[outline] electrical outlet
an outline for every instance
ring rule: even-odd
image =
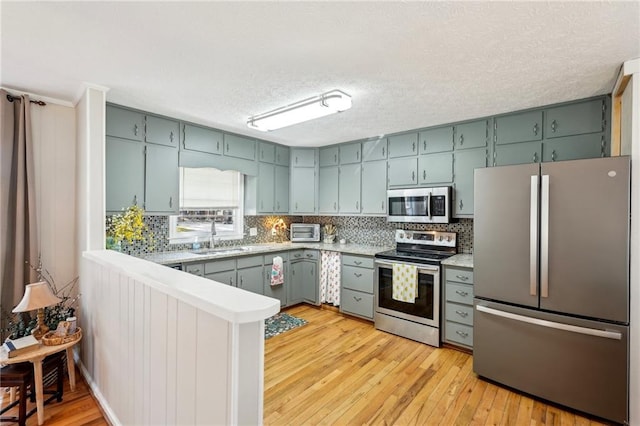
[[[271,235],[274,236],[278,235],[277,234],[277,231],[274,229],[271,230]]]
[[[255,227],[249,229],[249,235],[252,236],[257,236],[257,228]]]

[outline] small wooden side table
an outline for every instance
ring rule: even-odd
[[[41,345],[40,348],[33,350],[12,358],[8,358],[8,354],[4,351],[0,351],[0,364],[11,364],[25,362],[32,362],[34,370],[34,376],[38,425],[44,424],[44,409],[42,360],[52,354],[66,350],[67,358],[67,366],[71,391],[75,391],[75,367],[72,347],[82,339],[80,338],[71,342],[53,346],[49,346]]]

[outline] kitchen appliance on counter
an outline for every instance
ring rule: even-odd
[[[434,346],[440,347],[440,299],[441,277],[441,261],[456,254],[456,232],[395,230],[396,249],[375,254],[375,301],[374,320],[376,328],[394,334]],[[407,265],[415,267],[417,275],[417,295],[409,301],[396,300],[394,292],[394,267],[399,269]]]
[[[292,223],[290,226],[290,238],[291,242],[320,242],[320,225],[318,224]]]
[[[449,223],[451,219],[451,198],[452,190],[451,186],[446,186],[442,187],[430,187],[406,189],[387,190],[388,206],[388,211],[387,218],[388,222],[429,223]]]
[[[481,376],[559,404],[624,424],[628,423],[629,311],[630,160],[628,156],[475,169],[474,252],[474,371]]]

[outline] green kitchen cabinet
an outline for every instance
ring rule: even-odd
[[[361,213],[365,214],[382,216],[386,214],[387,210],[386,208],[387,198],[386,186],[387,182],[387,163],[385,160],[362,162],[362,174],[361,209]]]
[[[602,133],[587,134],[557,138],[544,141],[542,145],[542,158],[543,162],[594,158],[607,156],[607,145],[606,136]]]
[[[537,163],[541,161],[542,157],[542,149],[543,143],[538,141],[531,141],[533,142],[528,142],[513,144],[499,145],[494,148],[494,165],[498,166],[507,165],[511,165],[531,163]]]
[[[144,174],[145,166],[144,143],[136,141],[106,136],[106,211],[117,213],[132,205],[144,206]]]
[[[445,126],[421,131],[419,134],[419,150],[420,154],[429,154],[449,151],[453,151],[453,126]]]
[[[288,270],[288,252],[283,252],[281,253],[273,253],[264,256],[264,273],[265,277],[264,286],[264,296],[271,297],[280,300],[281,307],[288,305],[287,296],[290,278]],[[273,259],[277,256],[280,256],[283,260],[283,277],[284,279],[283,284],[271,285],[271,275],[273,263]]]
[[[372,257],[343,254],[341,261],[341,298],[340,312],[360,317],[369,320],[373,320],[374,310],[374,260]]]
[[[256,160],[256,143],[254,140],[235,135],[228,134],[224,134],[224,155],[248,160]]]
[[[275,186],[274,213],[288,213],[289,209],[289,167],[287,166],[275,165]]]
[[[319,182],[318,211],[322,214],[329,214],[338,213],[339,207],[339,196],[338,198],[340,180],[339,175],[339,169],[336,165],[331,167],[320,167],[319,172]]]
[[[496,117],[495,120],[495,141],[497,145],[526,142],[531,141],[537,141],[542,140],[543,133],[542,130],[542,119],[543,114],[541,110],[536,110]]]
[[[454,182],[455,192],[453,213],[454,217],[472,217],[474,209],[474,169],[487,167],[487,151],[484,147],[479,149],[457,151],[454,155]]]
[[[145,142],[149,143],[169,146],[177,149],[179,145],[179,138],[180,126],[178,121],[172,120],[165,118],[147,115],[146,117],[145,132]]]
[[[291,305],[301,303],[303,300],[303,287],[302,280],[304,276],[304,263],[300,261],[294,262],[292,258],[289,267],[289,276],[290,278],[288,290],[288,305]]]
[[[455,125],[454,136],[454,149],[457,150],[484,147],[488,146],[489,130],[489,120],[485,119],[463,123]]]
[[[140,112],[130,110],[121,108],[111,105],[106,105],[106,135],[114,137],[139,141],[144,141],[144,114]]]
[[[182,147],[186,150],[202,152],[213,154],[221,154],[223,143],[223,133],[207,128],[190,124],[184,124],[183,129],[183,138]]]
[[[156,213],[166,213],[177,214],[179,210],[179,185],[178,162],[178,149],[173,147],[150,144],[146,144],[145,175],[145,211]]]
[[[339,163],[339,148],[336,146],[332,146],[319,149],[319,167],[330,166],[337,166]]]
[[[303,301],[316,305],[319,303],[319,291],[318,268],[318,260],[312,261],[307,260],[302,262],[303,266],[302,291]]]
[[[339,188],[338,192],[339,202],[338,204],[340,213],[360,214],[361,180],[361,164],[348,164],[346,165],[341,165],[339,172]]]
[[[388,166],[388,188],[395,187],[417,185],[417,158],[401,158],[399,159],[390,159],[387,164]]]
[[[269,143],[263,142],[258,142],[258,160],[262,162],[273,163],[275,162],[276,155],[275,150],[275,145]]]
[[[408,133],[399,135],[391,136],[388,139],[388,154],[389,158],[394,158],[412,156],[418,154],[418,133]]]
[[[347,144],[341,144],[339,147],[339,158],[340,164],[345,164],[360,163],[362,159],[361,154],[361,143],[349,143]]]
[[[239,268],[237,271],[237,284],[238,288],[259,294],[264,294],[264,288],[263,267],[261,263],[259,266],[255,266],[241,269]]]
[[[306,249],[303,251],[294,251],[290,252],[290,268],[289,305],[302,302],[310,303],[315,305],[319,305],[319,285],[318,262],[318,251]]]
[[[315,201],[316,175],[315,168],[311,167],[293,167],[290,169],[291,175],[290,184],[290,212],[293,214],[310,214],[315,213]]]
[[[315,167],[316,163],[316,149],[310,148],[291,148],[290,152],[291,160],[291,167]]]
[[[257,203],[257,209],[258,213],[273,213],[275,210],[275,165],[261,162],[258,165],[258,180]]]
[[[232,286],[236,286],[236,271],[234,268],[233,270],[221,271],[208,274],[205,275],[205,278],[224,284]]]
[[[467,268],[457,267],[446,265],[443,270],[444,280],[444,304],[444,321],[442,333],[444,342],[469,349],[473,349],[473,318],[474,278],[473,269]]]
[[[448,152],[444,153],[423,155],[418,158],[418,175],[419,179],[418,183],[421,185],[427,185],[447,183],[451,183],[453,180],[453,153]]]
[[[290,162],[290,148],[285,146],[277,145],[276,144],[275,153],[275,162],[277,165],[286,166],[288,167]]]
[[[364,162],[370,161],[385,160],[387,159],[387,138],[378,138],[376,139],[369,140],[362,143],[362,157]]]
[[[603,132],[606,127],[606,121],[605,117],[606,107],[606,101],[603,97],[597,99],[549,108],[544,111],[544,118],[545,122],[544,129],[545,133],[544,135],[545,139],[590,133]]]

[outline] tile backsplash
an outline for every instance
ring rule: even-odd
[[[271,225],[281,217],[289,228],[290,223],[319,223],[323,225],[330,223],[337,227],[336,241],[344,238],[350,243],[374,245],[379,246],[394,246],[395,229],[418,230],[432,230],[457,232],[459,253],[472,253],[473,247],[473,219],[461,219],[456,222],[448,224],[416,224],[388,223],[385,217],[347,216],[281,216],[245,216],[244,230],[245,236],[242,240],[219,241],[218,246],[228,246],[289,241],[288,231],[281,232],[274,236],[271,232]],[[175,251],[190,249],[192,244],[169,244],[169,216],[161,216],[147,215],[144,219],[153,238],[142,241],[136,241],[132,244],[122,243],[122,252],[136,256],[140,256],[156,252]],[[249,228],[257,228],[257,236],[249,236]],[[207,246],[209,242],[203,242],[202,246]]]

